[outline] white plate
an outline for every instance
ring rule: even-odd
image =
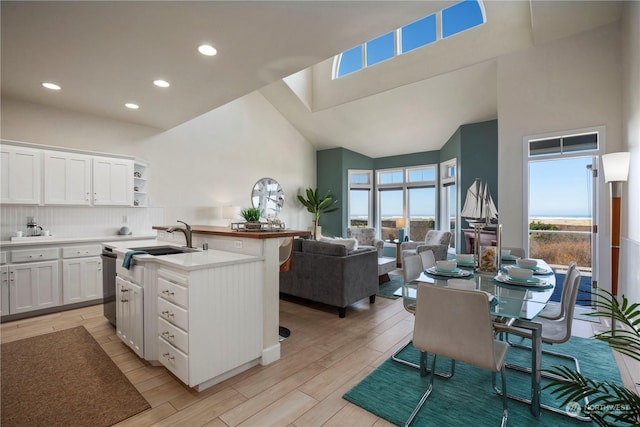
[[[427,273],[439,276],[450,277],[466,277],[472,274],[470,271],[460,269],[456,269],[457,271],[448,272],[444,272],[438,271],[435,267],[431,267],[426,270]]]
[[[550,284],[547,281],[532,277],[526,281],[520,280],[515,280],[508,276],[503,274],[501,274],[494,277],[495,280],[499,282],[514,285],[529,287],[546,287]],[[531,281],[531,279],[537,279],[537,281]]]

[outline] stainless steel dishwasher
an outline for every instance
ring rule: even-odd
[[[115,328],[116,325],[116,261],[117,255],[113,253],[112,249],[103,247],[103,250],[101,256],[103,263],[103,311],[104,315]]]

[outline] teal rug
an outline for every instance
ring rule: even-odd
[[[491,384],[491,373],[457,361],[455,376],[448,381],[436,376],[433,391],[411,426],[499,426],[502,414],[502,398],[493,391]],[[383,364],[342,397],[348,401],[396,425],[402,426],[428,387],[429,376],[422,378],[417,370],[387,359]],[[617,366],[610,349],[606,343],[584,338],[572,337],[569,342],[550,346],[553,351],[571,354],[579,358],[582,374],[598,381],[609,381],[622,384]],[[509,416],[507,425],[520,427],[537,426],[591,426],[596,424],[582,422],[548,411],[543,410],[539,420],[533,417],[527,404],[509,399],[508,404]],[[509,394],[530,398],[530,375],[513,370],[507,370],[507,386]],[[531,365],[530,352],[511,347],[507,359],[511,363],[527,366]],[[565,360],[543,354],[542,368],[569,364]],[[408,346],[399,356],[404,359],[419,362],[419,353],[413,346]],[[542,389],[542,403],[558,407],[559,402],[545,389]],[[437,371],[448,371],[451,363],[447,358],[439,357],[437,363]],[[549,380],[543,379],[543,387]],[[497,384],[501,384],[498,373]]]
[[[401,297],[401,295],[394,295],[394,291],[395,292],[402,287],[403,283],[403,276],[395,274],[389,274],[390,281],[384,283],[380,285],[378,290],[377,295],[378,296],[390,299],[397,299]]]

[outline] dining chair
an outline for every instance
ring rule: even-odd
[[[541,324],[541,342],[547,344],[558,344],[566,342],[570,339],[571,335],[575,304],[577,299],[581,274],[577,268],[573,268],[565,281],[567,295],[561,302],[563,312],[564,316],[556,320],[536,316],[533,321]],[[544,349],[542,349],[542,355],[549,355],[569,360],[574,363],[576,372],[580,373],[580,368],[578,359],[574,356]],[[583,421],[590,421],[591,417],[585,417],[571,413],[571,415],[564,410],[541,404],[542,408]],[[531,331],[515,327],[510,327],[508,333],[525,338],[531,338]],[[507,368],[525,372],[531,373],[531,368],[510,364],[506,364]],[[568,379],[543,371],[541,376],[561,381],[566,381]],[[506,341],[510,346],[520,348],[531,350],[531,347],[522,344]],[[530,403],[528,399],[515,396],[508,396],[521,402]],[[585,397],[583,407],[587,407],[589,398]]]
[[[422,263],[422,267],[423,271],[436,265],[436,262],[434,252],[426,246],[419,246],[416,250],[418,255],[421,257]]]
[[[568,266],[563,283],[562,291],[561,296],[560,303],[551,305],[547,304],[538,316],[541,318],[552,320],[558,320],[564,317],[565,313],[563,301],[568,297],[568,291],[570,287],[569,280],[572,272],[576,267],[576,261],[571,261]]]
[[[406,311],[415,315],[416,307],[416,283],[411,283],[418,278],[425,269],[425,262],[430,267],[436,264],[432,251],[424,251],[419,255],[408,255],[405,259],[403,266],[403,281],[402,291],[403,305]],[[413,343],[409,341],[393,353],[391,357],[393,361],[418,369],[421,366],[408,360],[400,359],[399,354]],[[450,373],[437,372],[437,375],[443,378],[451,378],[455,372],[455,361],[452,361]]]
[[[505,342],[496,340],[488,300],[484,294],[476,291],[457,289],[426,284],[419,284],[417,288],[417,302],[413,341],[413,345],[421,352],[420,363],[420,376],[427,376],[427,353],[433,353],[430,372],[435,372],[437,355],[460,361],[492,372],[492,386],[497,393],[502,395],[503,412],[501,425],[506,426],[508,416],[505,359],[509,345]],[[427,389],[405,424],[410,425],[433,390],[434,378],[432,373]],[[501,372],[502,390],[497,389],[495,373]]]

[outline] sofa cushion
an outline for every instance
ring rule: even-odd
[[[329,237],[321,237],[319,240],[326,243],[342,245],[346,247],[349,252],[358,248],[358,241],[354,238],[341,238],[337,237],[333,238]]]
[[[302,252],[311,253],[322,255],[335,256],[343,257],[347,255],[347,250],[346,246],[342,245],[313,240],[303,240],[302,245]]]

